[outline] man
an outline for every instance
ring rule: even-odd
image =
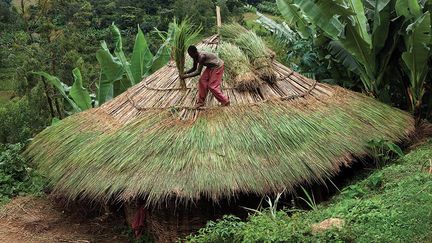
[[[189,70],[182,76],[179,78],[185,79],[193,77],[200,75],[204,66],[207,68],[202,75],[199,80],[198,97],[196,108],[204,106],[206,97],[209,90],[220,103],[224,106],[229,106],[230,104],[228,97],[223,94],[221,90],[221,86],[224,70],[224,62],[220,59],[214,54],[205,52],[199,52],[195,45],[188,48],[188,54],[192,57],[193,61],[193,67]]]

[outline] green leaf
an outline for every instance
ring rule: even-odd
[[[345,25],[336,17],[338,16],[346,16],[354,14],[349,9],[342,5],[342,2],[334,0],[294,0],[295,4],[299,7],[310,22],[317,26],[325,32],[331,39],[336,40],[343,35]]]
[[[123,51],[122,46],[122,39],[120,31],[117,26],[113,23],[111,27],[111,29],[115,43],[115,48],[114,53],[122,65],[123,68],[130,83],[131,84],[127,85],[129,87],[135,84],[140,81],[142,80],[140,78],[139,81],[136,81],[133,74],[132,75],[131,65],[128,61]]]
[[[387,142],[385,143],[387,147],[390,151],[391,151],[395,153],[399,156],[401,157],[405,155],[402,150],[399,146],[391,142]]]
[[[33,74],[38,75],[43,77],[55,87],[71,106],[74,112],[80,112],[81,110],[77,104],[71,99],[69,97],[66,92],[65,86],[66,87],[68,86],[61,82],[59,78],[51,75],[45,72],[39,71],[41,72],[33,72]]]
[[[106,43],[103,41],[101,44],[102,49],[98,50],[96,56],[98,61],[100,65],[101,70],[98,87],[98,91],[97,96],[99,105],[103,104],[107,100],[113,97],[113,84],[114,82],[122,79],[124,71],[123,67],[120,61],[110,53]]]
[[[79,69],[75,68],[72,72],[74,77],[74,82],[70,91],[70,95],[71,97],[81,110],[86,110],[92,108],[91,103],[91,98],[88,92],[83,86],[82,81],[82,77]]]
[[[376,56],[384,47],[388,37],[390,24],[391,8],[391,3],[390,5],[391,0],[376,0],[374,8],[374,19],[372,33],[372,46],[373,52]]]
[[[349,52],[344,48],[340,42],[341,41],[330,41],[329,46],[329,50],[332,56],[335,58],[351,71],[360,75],[364,72],[363,68]]]
[[[168,34],[165,41],[158,50],[152,61],[149,65],[148,71],[145,76],[146,76],[150,75],[164,66],[170,61],[171,57],[171,43],[174,33],[174,28],[170,28],[168,32]]]
[[[365,9],[363,4],[362,1],[356,0],[347,0],[348,4],[350,8],[354,13],[355,14],[349,17],[353,20],[353,26],[354,24],[356,30],[365,42],[369,44],[370,47],[371,45],[371,37],[368,32],[368,26],[367,19],[365,13]]]
[[[430,46],[432,41],[431,34],[431,22],[430,13],[428,11],[408,26],[406,40],[407,51],[402,54],[402,58],[410,73],[410,89],[412,105],[415,106],[420,102],[424,94],[424,87],[426,83],[426,77],[429,70],[428,67],[428,61],[431,56]]]
[[[395,6],[396,12],[398,16],[403,16],[407,19],[417,18],[421,16],[422,12],[421,11],[421,7],[418,1],[419,0],[397,0]]]
[[[375,60],[372,55],[371,50],[368,44],[359,34],[354,28],[354,27],[348,24],[346,27],[346,34],[345,38],[339,40],[341,44],[357,61],[359,63],[364,67],[365,74],[361,78],[363,83],[365,87],[368,92],[374,92],[374,85],[375,77],[374,79],[375,64]]]
[[[293,0],[277,0],[276,2],[279,10],[282,15],[287,22],[288,25],[293,27],[299,32],[302,37],[302,38],[306,38],[311,37],[312,33],[312,31],[309,27],[309,23],[299,8],[294,4],[293,5]]]
[[[136,82],[140,82],[145,74],[147,73],[151,63],[153,59],[153,55],[150,50],[144,35],[139,26],[138,27],[138,34],[137,34],[134,47],[131,60],[131,69],[133,77]]]

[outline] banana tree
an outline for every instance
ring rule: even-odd
[[[401,59],[406,64],[410,81],[408,90],[412,109],[419,106],[426,77],[429,70],[426,65],[430,57],[430,15],[417,0],[300,0],[277,0],[278,8],[288,24],[297,30],[302,36],[315,38],[323,36],[329,39],[329,52],[351,71],[358,75],[363,84],[365,92],[380,99],[383,95],[385,86],[394,85],[389,82],[394,79],[403,80],[407,73],[403,73],[397,77],[393,77],[394,66],[398,66]],[[398,49],[405,38],[405,48],[406,52],[402,55]],[[419,55],[420,51],[424,55]]]
[[[171,31],[164,39],[164,43],[159,49],[155,55],[152,54],[145,39],[144,35],[138,25],[138,33],[136,37],[135,43],[130,63],[123,52],[122,39],[119,29],[113,24],[111,27],[115,42],[114,56],[110,51],[105,41],[101,41],[101,49],[97,51],[96,56],[101,68],[99,81],[97,85],[96,95],[91,95],[83,86],[82,78],[79,68],[73,69],[74,82],[71,87],[61,82],[59,78],[51,75],[45,72],[34,72],[34,74],[44,77],[50,83],[55,87],[64,98],[71,108],[70,113],[74,113],[89,109],[98,106],[120,94],[128,88],[138,83],[145,77],[151,74],[167,64],[170,59],[170,49]],[[97,97],[97,101],[92,101],[92,96]]]
[[[41,72],[34,72],[33,74],[43,77],[56,88],[59,92],[65,99],[72,109],[71,113],[75,113],[92,108],[92,100],[90,95],[88,91],[83,86],[81,73],[79,69],[75,68],[73,71],[74,81],[73,85],[70,87],[62,82],[61,82],[59,78],[51,75],[45,72],[39,71]]]
[[[431,50],[432,39],[431,26],[431,15],[427,10],[424,14],[422,11],[422,6],[415,0],[397,0],[395,8],[399,17],[403,17],[405,22],[407,23],[406,30],[404,33],[404,38],[406,50],[402,55],[403,63],[409,78],[409,85],[407,85],[407,91],[410,102],[410,108],[414,113],[418,113],[425,93],[425,87],[430,69],[428,65],[432,53]]]
[[[98,85],[98,91],[97,95],[99,104],[102,104],[107,101],[120,94],[130,87],[140,82],[145,77],[151,74],[168,63],[170,59],[170,51],[169,44],[170,40],[170,33],[155,55],[151,53],[144,35],[138,25],[138,32],[135,41],[134,48],[129,61],[123,50],[123,46],[122,37],[119,29],[112,23],[111,30],[114,37],[114,46],[115,44],[114,54],[111,53],[105,40],[101,42],[101,49],[97,51],[96,56],[101,68],[100,77]]]

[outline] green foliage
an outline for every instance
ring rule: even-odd
[[[202,30],[201,26],[197,27],[191,24],[189,19],[185,19],[179,23],[175,20],[173,26],[174,31],[172,43],[172,47],[173,55],[179,75],[182,76],[185,71],[186,54],[188,47],[198,42],[198,38]],[[186,88],[186,84],[184,80],[181,80],[181,84],[182,88]]]
[[[140,82],[145,77],[151,74],[164,65],[168,63],[170,50],[167,45],[171,40],[171,36],[168,35],[165,39],[164,44],[162,45],[154,56],[149,49],[143,33],[138,25],[138,30],[132,55],[130,62],[127,58],[123,50],[123,41],[120,31],[117,26],[113,23],[111,28],[114,38],[114,43],[115,47],[114,51],[114,55],[112,55],[105,41],[101,42],[101,49],[97,51],[96,56],[101,68],[97,94],[98,100],[98,104],[101,105],[108,100],[120,94],[130,87]],[[123,79],[124,75],[128,79]]]
[[[49,124],[50,116],[46,108],[46,98],[43,92],[43,84],[38,84],[28,95],[13,100],[0,107],[0,143],[14,143],[23,142],[32,137],[38,132],[42,130],[45,126]]]
[[[411,111],[417,112],[420,108],[425,92],[426,82],[428,78],[429,69],[428,62],[431,57],[432,36],[431,29],[431,17],[429,12],[421,14],[419,5],[413,3],[410,5],[417,5],[415,6],[406,6],[406,10],[399,10],[406,19],[412,18],[416,20],[407,26],[405,37],[405,43],[407,50],[402,55],[402,60],[409,71],[408,72],[410,83],[408,90],[411,107],[410,106]],[[412,15],[408,15],[408,10],[415,11]],[[407,2],[413,2],[412,0]]]
[[[43,77],[57,89],[64,98],[70,105],[72,108],[73,112],[77,112],[81,111],[80,107],[76,104],[79,103],[85,103],[85,100],[72,100],[72,98],[70,98],[70,94],[69,92],[70,88],[66,84],[62,83],[58,77],[52,76],[49,74],[45,72],[36,72],[33,74],[38,75]],[[82,86],[78,83],[79,84],[73,86],[78,86]],[[83,97],[76,96],[76,98],[81,98]]]
[[[18,195],[29,194],[36,194],[40,192],[44,185],[43,179],[39,176],[25,159],[20,155],[23,148],[22,144],[18,143],[16,144],[10,144],[4,145],[0,144],[0,204],[13,197]]]
[[[258,18],[256,21],[258,23],[272,34],[268,36],[267,41],[270,45],[272,50],[273,50],[277,53],[276,57],[279,61],[293,70],[311,78],[328,82],[332,78],[330,75],[330,71],[334,71],[330,64],[332,62],[327,59],[318,51],[321,49],[316,47],[316,42],[311,38],[302,38],[298,32],[292,30],[285,22],[280,23],[256,11]]]
[[[413,0],[358,1],[350,0],[335,1],[291,0],[277,0],[278,7],[288,24],[294,28],[305,38],[313,36],[319,39],[323,37],[329,40],[328,45],[330,54],[359,77],[366,92],[388,102],[392,96],[394,100],[401,102],[397,98],[395,92],[402,92],[407,87],[408,108],[414,113],[418,115],[426,88],[426,80],[430,70],[427,65],[431,55],[431,32],[430,15],[423,3]],[[403,72],[395,71],[404,61]]]
[[[267,212],[250,216],[246,223],[230,216],[216,222],[211,222],[195,236],[188,237],[188,242],[342,242],[428,242],[432,240],[430,233],[432,225],[431,217],[432,207],[432,184],[431,175],[421,166],[432,157],[432,140],[430,142],[401,158],[395,163],[375,171],[367,177],[343,189],[341,194],[336,196],[327,204],[318,206],[317,210],[306,212],[299,212],[289,215],[283,211],[279,211],[276,218]],[[340,218],[346,222],[341,229],[333,228],[320,233],[312,233],[312,225],[330,218]]]
[[[209,35],[213,33],[216,33],[215,28],[216,19],[215,8],[215,3],[211,0],[176,0],[173,6],[174,10],[174,15],[181,20],[189,18],[192,23],[197,26],[202,25],[205,34]]]
[[[92,101],[89,92],[83,87],[83,83],[81,74],[80,69],[76,68],[73,70],[74,82],[70,90],[70,95],[73,100],[76,104],[81,110],[86,110],[91,108],[92,106]]]
[[[236,238],[239,231],[237,230],[244,227],[245,223],[241,222],[239,218],[229,215],[223,217],[223,219],[216,222],[210,221],[205,228],[199,230],[199,233],[193,237],[191,236],[187,238],[187,241],[192,242],[206,242],[210,243],[225,242],[233,242],[241,240]]]
[[[394,161],[396,158],[404,156],[404,154],[402,150],[399,146],[394,143],[384,139],[373,139],[368,142],[370,150],[370,153],[373,159],[374,159],[377,166],[381,167],[385,165],[390,161]]]

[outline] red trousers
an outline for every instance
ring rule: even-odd
[[[203,105],[205,102],[205,100],[209,90],[214,96],[222,105],[226,105],[229,101],[228,97],[223,94],[221,90],[221,85],[224,72],[224,64],[223,66],[214,69],[206,68],[199,80],[198,97],[197,104]]]

